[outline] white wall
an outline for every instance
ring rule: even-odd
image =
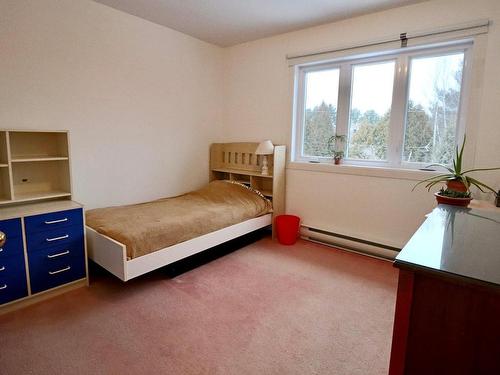
[[[489,34],[484,40],[486,47],[485,61],[479,61],[475,69],[475,81],[471,91],[473,107],[469,111],[468,132],[473,134],[467,156],[470,162],[478,166],[500,165],[500,47],[500,28],[500,0],[435,0],[406,7],[399,8],[242,44],[225,50],[225,107],[223,133],[226,140],[259,140],[270,137],[274,142],[290,146],[292,117],[293,71],[288,67],[285,57],[287,53],[304,52],[338,46],[343,46],[380,38],[410,30],[424,30],[487,18],[493,21]],[[397,178],[325,172],[323,167],[321,171],[308,171],[293,169],[287,170],[287,211],[301,216],[305,224],[336,232],[345,233],[396,246],[402,246],[408,239],[434,205],[434,197],[425,191],[410,192],[414,181]],[[488,182],[500,188],[500,178],[498,173],[484,177]]]
[[[0,0],[0,128],[15,129],[69,129],[71,138],[74,198],[90,207],[136,202],[177,194],[200,186],[208,180],[208,149],[210,142],[217,139],[217,127],[221,119],[222,49],[177,32],[91,1],[57,0]]]

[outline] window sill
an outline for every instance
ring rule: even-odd
[[[307,162],[289,162],[287,165],[287,169],[292,170],[298,170],[325,173],[332,173],[376,177],[381,178],[398,179],[418,181],[428,178],[443,172],[435,171],[425,171],[409,169],[381,167],[374,167],[351,165],[342,164],[336,165],[330,162],[311,163]]]

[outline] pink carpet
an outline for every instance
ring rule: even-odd
[[[0,374],[323,374],[356,375],[387,374],[389,358],[397,280],[397,273],[390,263],[302,241],[291,247],[281,246],[267,238],[170,280],[161,270],[125,284],[110,276],[97,277],[90,286],[0,317]]]

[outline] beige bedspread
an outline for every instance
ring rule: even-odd
[[[263,215],[271,211],[271,203],[257,193],[241,185],[223,181],[213,181],[205,187],[199,190],[175,197],[161,199],[140,204],[94,209],[86,212],[86,224],[98,232],[114,239],[126,245],[128,258],[135,258],[187,240],[209,233],[240,222]]]

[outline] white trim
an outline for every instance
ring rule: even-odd
[[[339,88],[339,94],[344,92],[344,95],[338,95],[337,118],[336,128],[337,134],[341,134],[346,135],[346,141],[348,136],[348,128],[350,113],[350,105],[352,86],[352,69],[350,65],[345,64],[341,66]]]
[[[474,46],[471,47],[464,50],[464,56],[463,71],[461,85],[461,94],[459,102],[457,130],[456,137],[457,140],[462,140],[467,131],[469,135],[469,146],[471,145],[470,136],[472,132],[471,129],[467,129],[466,123],[467,125],[468,111],[469,107],[467,103],[472,92],[471,89],[471,84],[473,71],[472,70],[473,50]],[[465,168],[473,168],[475,153],[472,152],[473,158],[463,161]],[[475,143],[471,143],[475,146]]]
[[[372,166],[350,165],[343,164],[335,165],[330,161],[328,162],[317,163],[305,162],[290,162],[287,166],[287,170],[294,170],[324,173],[333,173],[384,178],[417,181],[428,178],[443,172],[437,171],[426,171],[414,169],[391,168],[387,167]]]
[[[305,81],[305,71],[301,69],[296,69],[295,78],[295,90],[294,101],[295,99],[294,107],[297,110],[294,110],[294,123],[302,124],[297,130],[297,135],[294,131],[293,133],[295,137],[295,142],[292,141],[293,153],[297,152],[302,156],[302,140],[304,137],[303,127],[305,110],[306,86]],[[303,93],[303,95],[299,95],[299,93]]]
[[[272,214],[265,215],[236,224],[230,226],[154,252],[131,260],[127,260],[126,246],[117,241],[99,233],[93,229],[87,226],[87,241],[89,258],[122,280],[126,281],[205,250],[272,224]]]
[[[408,54],[399,56],[396,62],[395,80],[394,83],[390,122],[389,126],[389,130],[388,151],[387,149],[389,163],[391,167],[396,168],[400,167],[406,124],[407,109],[408,107],[409,79]]]

